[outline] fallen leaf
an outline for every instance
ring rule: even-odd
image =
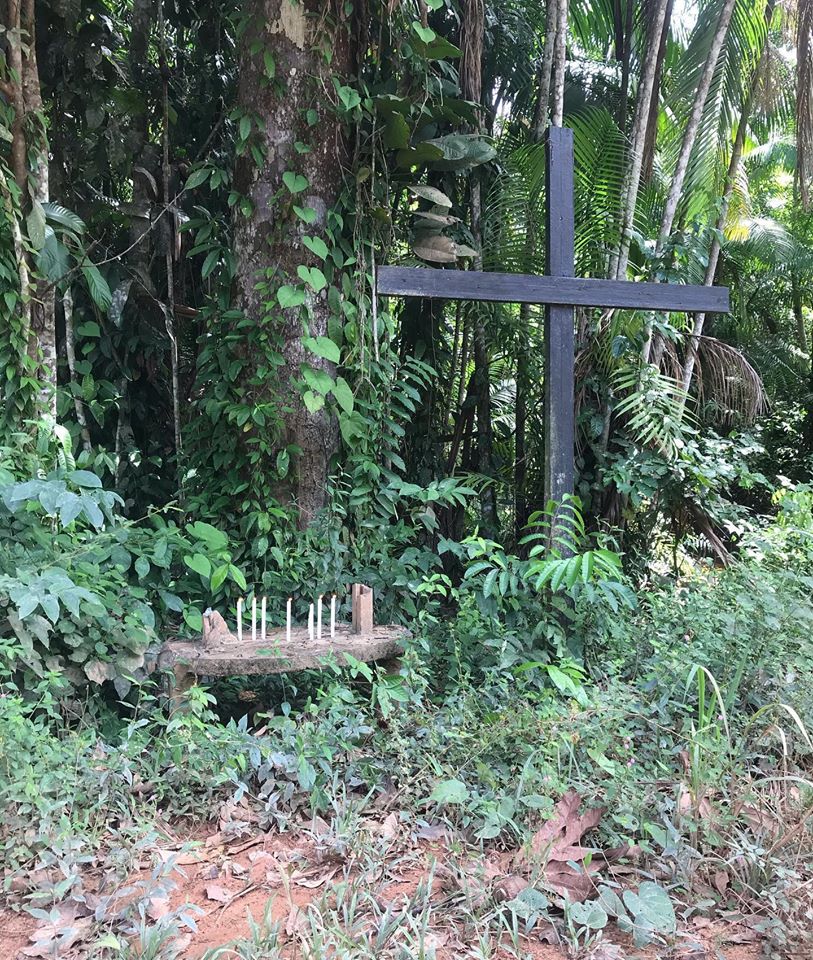
[[[532,836],[530,847],[531,857],[544,860],[544,879],[554,891],[570,900],[584,900],[593,893],[595,886],[592,876],[605,866],[609,860],[625,855],[628,848],[615,848],[604,855],[594,848],[581,846],[580,842],[583,836],[599,824],[605,808],[591,808],[579,815],[582,798],[575,790],[569,790],[554,807],[554,815]],[[518,867],[525,866],[529,858],[527,850],[523,849],[516,854],[514,861]],[[570,862],[578,863],[592,857],[588,866],[575,868]]]
[[[299,886],[311,889],[315,889],[323,885],[333,877],[337,871],[337,867],[325,873],[314,876],[314,871],[310,871],[302,873],[294,873],[291,878],[293,882]]]
[[[499,902],[509,901],[514,899],[524,890],[530,886],[528,882],[525,878],[515,875],[508,875],[500,880],[495,884],[493,892],[495,900]]]
[[[724,895],[729,883],[729,876],[726,870],[717,870],[713,876],[713,885],[721,895]]]
[[[66,952],[75,944],[83,939],[90,930],[91,926],[91,918],[70,919],[61,920],[57,923],[46,923],[39,927],[29,938],[33,945],[21,949],[20,954],[27,957],[39,957],[48,958],[65,956]]]
[[[209,900],[227,904],[232,898],[232,894],[219,884],[208,884],[205,888],[206,895]]]
[[[147,914],[152,920],[157,921],[168,914],[170,911],[170,901],[168,896],[154,896],[150,898]]]
[[[304,928],[305,919],[303,914],[299,907],[292,905],[285,924],[285,931],[288,936],[292,937],[300,930]]]
[[[398,835],[400,824],[400,819],[397,812],[391,812],[380,825],[379,830],[382,837],[386,839],[392,839]]]
[[[442,824],[435,824],[431,825],[427,824],[418,828],[415,836],[419,839],[433,841],[446,839],[448,835],[448,830],[446,826]]]

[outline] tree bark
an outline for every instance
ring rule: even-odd
[[[654,86],[657,58],[651,55],[663,32],[668,0],[655,0],[656,4],[649,30],[646,54],[643,58],[643,67],[639,84],[629,150],[622,190],[622,198],[619,253],[611,262],[610,278],[623,279],[626,273],[643,161],[643,149]]]
[[[618,123],[622,134],[626,131],[632,44],[633,28],[634,0],[626,0],[626,5],[624,21],[621,27],[621,44],[617,57],[621,63],[621,75]]]
[[[664,208],[658,239],[656,245],[656,255],[661,252],[671,234],[690,159],[702,117],[703,111],[720,55],[727,36],[733,10],[736,0],[725,0],[717,24],[712,42],[695,95],[690,115],[685,128],[680,152]],[[643,363],[649,363],[653,347],[653,339],[652,322],[647,323],[646,338],[642,352]],[[662,347],[656,349],[659,360]]]
[[[535,108],[532,132],[534,142],[541,142],[548,120],[548,114],[555,42],[556,38],[558,15],[558,0],[548,0],[546,7],[546,30],[542,62],[539,69],[538,80],[538,90]]]
[[[803,313],[802,293],[798,275],[794,272],[791,276],[792,284],[792,304],[797,336],[797,345],[802,352],[806,353],[808,349],[807,335],[805,325]]]
[[[725,227],[728,209],[742,154],[751,105],[753,88],[758,83],[761,72],[761,64],[765,62],[764,55],[752,84],[745,96],[728,166],[724,188],[704,278],[704,284],[710,286],[714,283],[721,250],[720,235]],[[695,315],[692,333],[687,348],[682,371],[681,380],[684,393],[687,394],[690,387],[706,316],[704,312]]]
[[[309,412],[295,383],[304,364],[335,376],[335,365],[306,350],[302,336],[327,337],[329,310],[325,289],[316,295],[306,287],[308,319],[303,308],[279,309],[275,292],[281,284],[302,285],[296,273],[299,265],[324,267],[323,262],[301,244],[304,235],[325,234],[328,214],[339,198],[343,182],[341,165],[346,153],[341,123],[328,99],[334,97],[332,76],[342,79],[351,72],[351,41],[340,3],[335,8],[319,0],[293,4],[286,0],[251,0],[240,50],[239,106],[244,115],[258,119],[251,136],[264,155],[258,166],[250,150],[236,162],[235,189],[250,199],[254,209],[249,216],[236,215],[234,244],[236,259],[236,306],[277,340],[284,359],[277,385],[282,425],[280,447],[295,446],[300,452],[292,460],[290,471],[275,491],[280,501],[298,506],[300,525],[305,527],[326,503],[326,486],[331,460],[338,448],[338,424],[325,408],[313,413]],[[292,202],[315,211],[315,222],[307,227],[292,210],[291,196],[282,178],[286,171],[305,178],[308,183]],[[265,53],[274,57],[275,80],[267,77]],[[322,43],[332,45],[332,58],[327,66]],[[297,153],[295,142],[310,144],[310,152]],[[265,280],[268,286],[258,291],[257,285]],[[310,126],[305,115],[312,110]]]
[[[656,249],[661,250],[671,233],[689,162],[710,88],[723,46],[727,37],[735,0],[726,0],[721,10],[710,49],[698,85],[690,114],[685,128],[680,152],[665,205]]]
[[[73,318],[73,300],[71,287],[69,283],[62,297],[64,318],[66,355],[68,363],[70,386],[73,397],[76,418],[79,425],[83,448],[89,454],[92,450],[91,439],[84,408],[83,400],[79,397],[76,378],[75,341]]]
[[[667,0],[666,10],[661,32],[654,75],[654,81],[644,139],[642,168],[641,175],[644,183],[650,183],[653,174],[659,112],[660,88],[660,83],[666,51],[673,8],[674,4],[673,0]]]
[[[551,113],[551,125],[556,126],[563,126],[564,91],[566,70],[566,52],[568,9],[568,0],[558,0],[557,9],[557,23],[554,50],[553,73],[553,101]]]

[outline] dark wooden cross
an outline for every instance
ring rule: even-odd
[[[440,299],[545,304],[544,345],[545,500],[560,503],[574,488],[575,421],[574,416],[574,308],[578,306],[643,309],[655,311],[725,313],[730,309],[728,288],[660,283],[574,278],[574,242],[573,135],[570,128],[550,127],[546,139],[546,234],[547,274],[542,276],[439,269],[384,266],[378,268],[376,289],[379,294]]]

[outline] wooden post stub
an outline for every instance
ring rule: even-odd
[[[373,591],[371,587],[361,584],[352,584],[352,629],[354,634],[367,634],[372,633],[374,624],[373,609]]]

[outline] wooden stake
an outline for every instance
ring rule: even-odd
[[[352,591],[352,628],[354,633],[364,635],[372,633],[374,623],[373,612],[373,591],[371,587],[361,584],[353,584]]]

